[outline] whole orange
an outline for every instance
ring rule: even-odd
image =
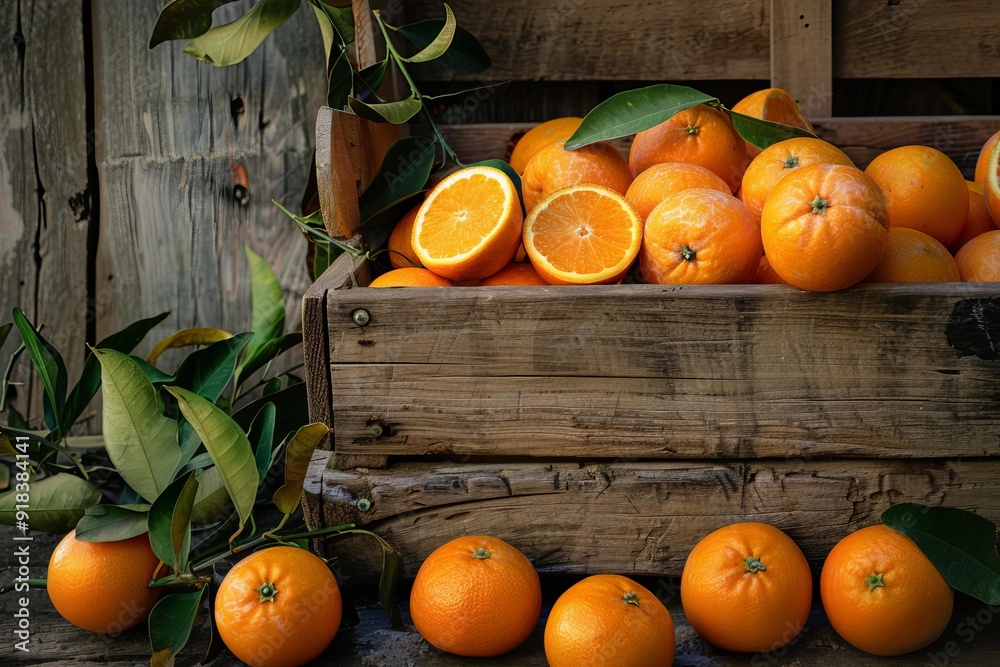
[[[412,230],[420,205],[417,205],[404,215],[394,227],[388,241],[388,249],[390,264],[394,269],[416,267],[423,267],[412,246]]]
[[[953,591],[920,549],[909,537],[884,525],[876,525],[858,530],[842,539],[829,554],[822,569],[820,589],[824,609],[833,627],[842,638],[861,650],[881,656],[894,656],[921,649],[936,640],[947,627],[953,608]]]
[[[530,262],[512,262],[498,272],[478,282],[476,286],[523,286],[544,285],[548,284],[538,273]]]
[[[522,191],[525,209],[529,214],[539,202],[555,191],[577,185],[600,185],[624,196],[633,180],[628,164],[612,143],[601,141],[570,151],[564,149],[565,139],[548,145],[538,151],[526,165],[522,178]]]
[[[948,249],[937,240],[922,232],[904,227],[894,227],[889,229],[887,240],[882,256],[874,269],[863,281],[868,282],[902,283],[957,282],[961,280],[958,265]]]
[[[258,551],[238,562],[227,574],[217,592],[214,616],[218,631],[225,644],[237,658],[254,667],[294,667],[311,661],[324,651],[338,632],[342,611],[342,599],[336,579],[325,562],[305,549],[289,546],[275,546]]]
[[[882,189],[888,205],[890,226],[911,228],[929,234],[947,246],[959,235],[967,217],[969,205],[969,192],[962,173],[951,159],[939,150],[925,146],[914,145],[895,148],[879,155],[869,164],[865,171]]]
[[[751,162],[743,176],[741,191],[741,199],[756,217],[760,218],[768,195],[779,180],[794,170],[815,164],[827,163],[855,166],[849,157],[836,147],[820,139],[808,138],[793,138],[775,144],[765,149]]]
[[[667,609],[655,595],[638,583],[621,575],[604,574],[591,576],[573,585],[557,599],[547,619],[544,634],[545,654],[550,667],[620,667],[670,667],[674,660],[676,645],[674,625]]]
[[[392,269],[372,280],[368,287],[377,288],[400,287],[442,287],[453,286],[454,283],[424,268],[410,267],[404,268]]]
[[[639,258],[642,277],[648,284],[746,284],[755,275],[762,253],[760,228],[746,206],[732,195],[704,188],[694,188],[682,191],[667,198],[650,213],[645,223]]]
[[[653,165],[666,162],[678,162],[698,165],[711,170],[729,185],[731,192],[736,192],[739,188],[746,163],[746,151],[744,139],[736,132],[729,117],[721,111],[705,105],[699,106],[682,111],[652,128],[637,133],[631,146],[628,162],[634,176],[638,175]]]
[[[767,524],[750,522],[733,524],[718,529],[701,540],[690,553],[683,569],[681,581],[682,607],[693,628],[706,640],[722,649],[741,652],[765,652],[777,649],[793,640],[804,626],[811,606],[812,580],[807,561],[798,546],[782,531]]]
[[[760,259],[758,266],[754,276],[751,280],[751,284],[787,284],[787,282],[778,275],[773,269],[765,254]]]
[[[968,181],[966,183],[969,190],[970,203],[968,216],[960,234],[952,242],[947,248],[955,255],[967,242],[983,233],[998,229],[990,214],[984,198],[984,186],[980,183]]]
[[[974,182],[981,184],[985,182],[986,170],[987,161],[992,150],[1000,141],[1000,131],[997,131],[985,142],[978,157],[975,169],[974,178]]]
[[[966,243],[955,256],[962,281],[967,282],[1000,282],[1000,230],[994,230],[980,235]]]
[[[643,221],[658,204],[671,195],[684,190],[694,188],[708,188],[731,194],[728,184],[711,171],[696,165],[681,163],[661,163],[652,166],[638,175],[625,193],[626,199]]]
[[[67,534],[57,545],[50,558],[47,571],[47,591],[53,605],[63,618],[82,629],[103,633],[118,632],[136,626],[145,620],[160,595],[160,589],[148,587],[160,562],[151,549],[147,533],[124,540],[107,542],[89,542],[77,539],[74,530]]]
[[[410,614],[416,629],[430,644],[443,651],[467,657],[489,657],[506,653],[524,642],[534,629],[541,612],[541,585],[535,568],[519,550],[498,538],[486,536],[463,536],[444,544],[431,553],[418,570],[410,595]]]
[[[516,143],[513,149],[508,163],[518,174],[522,174],[527,164],[534,155],[542,148],[557,141],[569,139],[579,127],[582,122],[582,118],[576,117],[561,117],[544,122],[528,130]]]
[[[757,118],[812,131],[813,127],[790,94],[780,88],[769,88],[754,92],[739,101],[732,107],[732,111]],[[761,152],[758,148],[747,141],[746,146],[748,159],[752,160]]]
[[[814,164],[793,171],[778,182],[769,195],[762,214],[761,229],[764,250],[773,269],[789,284],[809,291],[833,291],[846,288],[862,280],[879,262],[887,239],[889,216],[885,199],[877,184],[863,172],[849,165]]]

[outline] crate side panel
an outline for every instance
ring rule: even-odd
[[[398,464],[385,471],[325,471],[323,475],[324,512],[328,522],[359,524],[378,533],[403,555],[406,573],[411,576],[430,551],[457,534],[492,534],[519,546],[542,572],[585,574],[613,572],[641,575],[679,575],[689,551],[702,536],[723,525],[746,520],[770,522],[788,533],[802,549],[817,572],[830,549],[848,532],[877,522],[881,512],[894,503],[909,502],[973,509],[994,522],[1000,519],[1000,461],[892,461],[870,460],[819,461],[793,460],[724,464],[707,462],[586,464],[562,463],[490,465],[476,464]],[[355,507],[359,498],[368,499],[371,508],[363,514]]]
[[[814,294],[779,286],[749,286],[666,290],[650,286],[426,290],[354,290],[331,292],[328,307],[337,452],[349,454],[471,454],[540,456],[723,457],[786,456],[795,454],[925,456],[931,450],[950,457],[1000,454],[1000,347],[1000,299],[989,285],[894,286],[873,285],[835,294]],[[361,328],[350,317],[362,307],[371,321]]]

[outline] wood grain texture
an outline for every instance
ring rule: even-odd
[[[769,48],[769,0],[714,0],[693,11],[688,3],[642,2],[606,2],[602,0],[513,0],[506,2],[479,2],[475,0],[458,0],[450,4],[459,23],[479,38],[494,63],[487,73],[490,78],[524,80],[622,80],[662,81],[712,79],[770,79]],[[406,3],[408,22],[444,15],[437,0],[418,0]],[[478,74],[459,77],[441,68],[429,68],[419,74],[426,79],[477,78]]]
[[[63,353],[70,382],[75,381],[82,369],[88,321],[87,288],[87,240],[91,217],[92,185],[88,179],[88,158],[94,146],[87,134],[82,3],[77,0],[22,0],[6,4],[0,15],[0,63],[0,131],[4,137],[0,145],[0,323],[10,322],[12,309],[19,306],[36,326],[45,324],[44,336]],[[42,387],[24,354],[12,379],[22,384],[15,407],[37,425],[42,423]],[[20,339],[15,331],[0,352],[0,368],[5,368]],[[100,425],[89,421],[82,426],[91,432]],[[93,419],[92,411],[83,418]]]
[[[1000,4],[989,0],[952,0],[948,2],[928,2],[924,0],[908,0],[892,2],[871,2],[867,0],[840,0],[832,2],[834,39],[833,58],[834,76],[838,78],[913,78],[1000,77]]]
[[[809,118],[831,116],[833,89],[831,0],[771,0],[771,36],[770,43],[771,85],[788,91]]]
[[[591,574],[601,572],[663,576],[679,576],[690,549],[711,530],[738,521],[763,521],[777,526],[794,538],[816,572],[835,543],[854,529],[876,523],[881,512],[894,503],[907,502],[973,509],[993,521],[1000,520],[1000,459],[967,461],[848,459],[839,462],[806,458],[723,463],[712,461],[588,463],[586,459],[574,462],[506,463],[398,463],[384,470],[338,471],[317,461],[310,472],[312,493],[321,492],[326,524],[355,523],[378,533],[403,555],[405,571],[411,577],[429,552],[455,535],[490,534],[517,545],[543,573]],[[358,511],[355,503],[363,497],[372,504],[367,512]]]
[[[672,458],[793,456],[800,454],[842,456],[1000,455],[1000,347],[1000,297],[988,284],[869,285],[831,294],[809,293],[785,286],[669,286],[629,285],[581,287],[414,289],[389,290],[349,289],[329,292],[327,309],[336,451],[345,454],[420,454]],[[361,307],[371,315],[364,327],[354,324],[352,313]],[[379,438],[370,434],[373,423],[381,427]]]
[[[166,333],[188,326],[215,326],[236,332],[250,328],[250,289],[243,246],[250,246],[273,266],[284,290],[287,307],[286,329],[298,326],[301,296],[309,282],[304,263],[306,244],[296,226],[270,202],[275,199],[296,211],[309,175],[314,135],[311,127],[324,98],[325,84],[321,36],[312,11],[301,11],[267,37],[259,49],[240,64],[218,69],[182,53],[183,43],[167,43],[150,50],[147,39],[160,7],[155,3],[94,3],[96,82],[102,209],[97,281],[99,295],[98,338],[138,318],[169,310],[173,314],[150,335],[147,346]],[[241,166],[246,169],[251,197],[245,207],[233,198],[234,168]],[[245,1],[222,6],[214,15],[217,24],[234,20],[254,5]]]

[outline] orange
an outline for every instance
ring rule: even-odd
[[[226,575],[217,592],[214,615],[220,637],[236,657],[253,667],[293,667],[311,661],[324,651],[338,631],[342,613],[342,599],[336,579],[325,562],[305,549],[289,546],[275,546],[258,551],[237,563]]]
[[[984,197],[987,208],[994,223],[1000,226],[1000,141],[995,142],[987,160],[984,178]]]
[[[553,143],[539,150],[525,168],[522,179],[522,187],[525,209],[530,213],[539,202],[555,191],[576,185],[589,184],[604,186],[624,196],[633,180],[626,161],[610,142],[597,142],[572,151],[564,150],[565,139]]]
[[[935,641],[947,627],[953,608],[953,591],[920,549],[909,537],[884,525],[876,525],[858,530],[844,538],[829,553],[823,567],[820,580],[820,590],[824,608],[832,626],[843,639],[861,650],[880,656],[896,656],[923,648]]]
[[[531,633],[539,619],[541,608],[541,585],[535,568],[518,549],[499,539],[487,536],[462,536],[451,541],[434,550],[421,565],[414,581],[410,598],[410,613],[416,629],[430,644],[443,651],[469,657],[490,657],[505,653],[519,646]]]
[[[552,284],[599,284],[617,283],[624,277],[638,254],[642,238],[642,222],[623,196],[611,190],[595,185],[580,185],[557,191],[541,201],[529,214],[524,226],[524,247],[533,266],[542,278]]]
[[[793,98],[784,90],[777,88],[768,88],[752,93],[738,102],[732,107],[732,111],[757,118],[771,121],[807,130],[813,132],[813,126],[802,112]],[[752,161],[761,151],[757,147],[746,141],[747,158]]]
[[[769,195],[762,214],[761,228],[764,250],[774,270],[789,284],[809,291],[831,291],[843,289],[859,282],[873,270],[880,260],[887,239],[889,216],[885,198],[876,183],[860,170],[847,165],[816,164],[793,171],[778,182]]]
[[[523,173],[528,162],[540,149],[554,142],[570,138],[576,131],[582,122],[582,118],[576,117],[563,117],[550,120],[537,125],[526,132],[515,144],[508,163],[519,175]]]
[[[518,248],[523,220],[519,197],[511,180],[500,169],[484,166],[472,166],[455,171],[433,188],[419,208],[412,230],[412,248],[423,266],[441,276],[454,281],[477,280],[495,273],[512,260]]]
[[[753,284],[786,284],[788,283],[775,272],[765,254],[760,259],[757,270],[750,282]]]
[[[368,286],[375,288],[400,287],[442,287],[453,286],[452,282],[426,269],[413,267],[394,269],[389,271],[374,279]]]
[[[523,286],[544,285],[548,284],[529,262],[512,262],[497,273],[484,279],[478,283],[478,286]]]
[[[760,218],[768,195],[779,180],[794,170],[814,164],[838,164],[854,166],[850,158],[839,149],[823,140],[810,138],[794,138],[774,144],[761,152],[750,164],[743,176],[741,192],[742,200],[756,217]]]
[[[652,128],[637,133],[631,146],[628,165],[636,176],[655,164],[667,162],[680,162],[698,165],[711,170],[729,185],[731,194],[739,189],[746,162],[745,142],[735,129],[728,115],[714,108],[702,105],[676,113],[669,119]]]
[[[863,280],[867,282],[902,283],[956,282],[961,280],[958,267],[950,252],[937,240],[922,232],[907,228],[895,227],[889,229],[886,245],[880,260],[873,271]]]
[[[1000,230],[994,230],[981,235],[969,241],[955,256],[961,277],[964,282],[1000,282]]]
[[[986,166],[989,156],[992,150],[1000,141],[1000,130],[989,138],[984,144],[982,148],[976,164],[974,176],[974,182],[981,184],[985,183]]]
[[[626,199],[634,208],[642,220],[646,219],[653,208],[672,194],[691,188],[708,188],[731,194],[729,186],[712,171],[696,165],[680,163],[662,163],[651,166],[636,177],[626,193]]]
[[[766,523],[736,523],[719,529],[701,540],[690,553],[682,571],[681,586],[682,605],[689,622],[699,635],[719,648],[741,652],[765,652],[777,649],[793,640],[805,624],[811,606],[812,580],[807,561],[798,546],[780,530]]]
[[[392,267],[396,269],[411,267],[422,267],[420,261],[412,247],[412,233],[413,225],[419,208],[419,204],[412,209],[396,224],[391,233],[388,242],[389,259]]]
[[[984,233],[998,228],[991,217],[984,198],[984,188],[982,184],[966,181],[969,192],[970,202],[968,216],[960,234],[952,242],[948,247],[953,254],[957,253],[968,241]]]
[[[545,654],[550,667],[669,667],[673,663],[676,647],[675,630],[670,614],[662,602],[646,588],[626,577],[612,574],[602,574],[588,577],[569,588],[557,599],[546,621],[544,636]]]
[[[160,588],[147,588],[160,562],[150,547],[148,533],[125,540],[108,542],[89,542],[76,539],[74,530],[67,534],[59,543],[50,557],[47,573],[47,591],[53,606],[67,621],[85,630],[104,633],[119,632],[143,623],[160,595]]]
[[[969,196],[964,177],[954,162],[943,153],[931,147],[913,145],[893,149],[879,155],[869,165],[865,171],[882,189],[888,205],[890,226],[911,228],[929,234],[947,246],[959,235],[968,215]]]
[[[701,187],[680,192],[667,198],[652,211],[646,221],[640,255],[640,269],[645,282],[657,284],[741,284],[749,282],[756,272],[762,252],[760,229],[745,205],[732,195]]]

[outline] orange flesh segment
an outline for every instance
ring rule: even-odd
[[[499,221],[509,208],[504,189],[498,181],[482,174],[472,174],[468,178],[456,182],[438,193],[432,206],[424,213],[421,230],[421,245],[425,252],[432,257],[442,259],[459,259],[471,253],[496,231]]]
[[[634,242],[634,223],[618,202],[594,191],[579,191],[570,196],[560,197],[551,202],[536,219],[533,231],[535,249],[558,271],[583,275],[600,273],[605,270],[617,266],[628,253]]]

